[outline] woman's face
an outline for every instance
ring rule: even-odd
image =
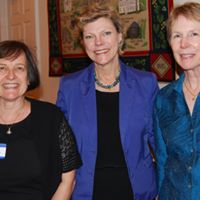
[[[93,22],[86,24],[83,29],[83,42],[86,52],[90,58],[94,62],[99,65],[105,65],[109,64],[113,61],[118,60],[118,52],[119,44],[122,40],[122,34],[117,32],[111,20],[107,18],[102,17]]]
[[[1,99],[9,101],[15,100],[23,96],[27,89],[28,83],[27,68],[26,63],[26,59],[24,54],[21,54],[20,56],[13,60],[9,60],[2,58],[0,60],[0,99]]]
[[[172,48],[175,59],[180,66],[185,70],[196,69],[194,68],[200,67],[200,22],[195,20],[188,19],[183,16],[179,16],[177,20],[175,22],[172,27],[172,32],[170,42],[171,48]]]

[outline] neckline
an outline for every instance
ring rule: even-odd
[[[31,117],[32,111],[32,102],[28,99],[25,100],[29,101],[30,105],[30,113],[23,119],[22,120],[15,123],[10,124],[6,124],[0,123],[0,125],[4,130],[4,128],[7,129],[10,127],[12,127],[12,130],[14,128],[15,130],[16,127],[20,127],[21,125],[26,123]],[[11,134],[6,134],[9,135],[13,135]]]
[[[31,112],[24,118],[24,119],[18,122],[11,124],[4,124],[0,123],[0,126],[5,127],[3,126],[7,127],[12,126],[12,127],[20,125],[22,123],[30,118]]]
[[[95,82],[99,87],[110,90],[111,89],[115,87],[120,81],[120,68],[119,71],[116,77],[115,76],[115,80],[110,84],[105,84],[100,81],[97,77],[97,74],[95,69],[94,71],[94,76]]]
[[[107,91],[109,92],[104,91],[96,90],[96,93],[103,94],[119,94],[119,91],[111,92]]]

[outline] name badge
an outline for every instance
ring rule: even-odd
[[[4,159],[6,155],[6,151],[7,145],[4,143],[0,143],[0,159]]]

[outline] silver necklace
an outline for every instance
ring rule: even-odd
[[[20,115],[24,113],[25,109],[25,105],[24,107],[25,103],[26,102],[24,102],[22,107],[18,114],[17,113],[16,117],[11,124],[7,126],[7,129],[6,134],[11,135],[9,134],[13,134],[12,133],[11,127],[12,128],[14,124],[17,120]],[[7,124],[6,120],[3,119],[1,115],[0,114],[0,119],[6,124]]]
[[[12,134],[11,128],[12,126],[13,125],[9,126],[6,132],[6,134],[10,135],[11,134]]]

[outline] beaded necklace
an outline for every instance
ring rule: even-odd
[[[113,83],[111,84],[106,85],[101,82],[97,79],[96,71],[94,71],[94,75],[95,83],[100,87],[106,89],[110,89],[116,86],[120,81],[120,69],[118,73],[118,74],[115,79]]]

